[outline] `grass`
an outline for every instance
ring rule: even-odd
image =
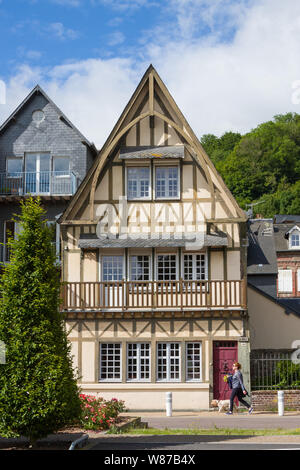
[[[292,429],[262,429],[264,430],[246,429],[222,428],[215,427],[212,429],[167,429],[169,428],[161,429],[147,428],[143,429],[139,428],[129,428],[124,430],[120,429],[117,431],[111,428],[108,434],[144,435],[232,435],[239,436],[237,435],[258,436],[297,435],[300,435],[300,428]]]

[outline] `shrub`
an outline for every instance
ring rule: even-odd
[[[89,430],[102,430],[107,429],[114,425],[119,413],[126,410],[125,406],[124,401],[114,398],[108,401],[91,395],[80,394],[82,414],[81,417],[80,424],[84,429]]]

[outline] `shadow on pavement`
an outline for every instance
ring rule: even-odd
[[[186,435],[171,435],[167,436],[134,436],[118,437],[120,436],[105,438],[93,438],[89,440],[89,450],[145,450],[162,449],[166,447],[181,450],[180,447],[189,445],[193,446],[198,444],[205,443],[229,442],[238,439],[247,439],[254,436],[252,435],[213,435],[190,436]]]

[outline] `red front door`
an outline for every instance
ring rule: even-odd
[[[229,399],[231,392],[228,385],[224,380],[224,375],[232,374],[232,367],[233,363],[237,361],[238,352],[237,345],[237,341],[214,341],[213,346],[213,391],[214,393],[213,398],[219,400]]]

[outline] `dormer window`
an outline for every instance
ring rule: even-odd
[[[289,249],[294,249],[299,250],[300,248],[300,230],[298,226],[294,226],[287,234],[287,235],[289,239]]]
[[[291,234],[291,241],[290,239],[291,248],[299,248],[300,246],[300,233],[298,232],[299,233],[295,233]]]

